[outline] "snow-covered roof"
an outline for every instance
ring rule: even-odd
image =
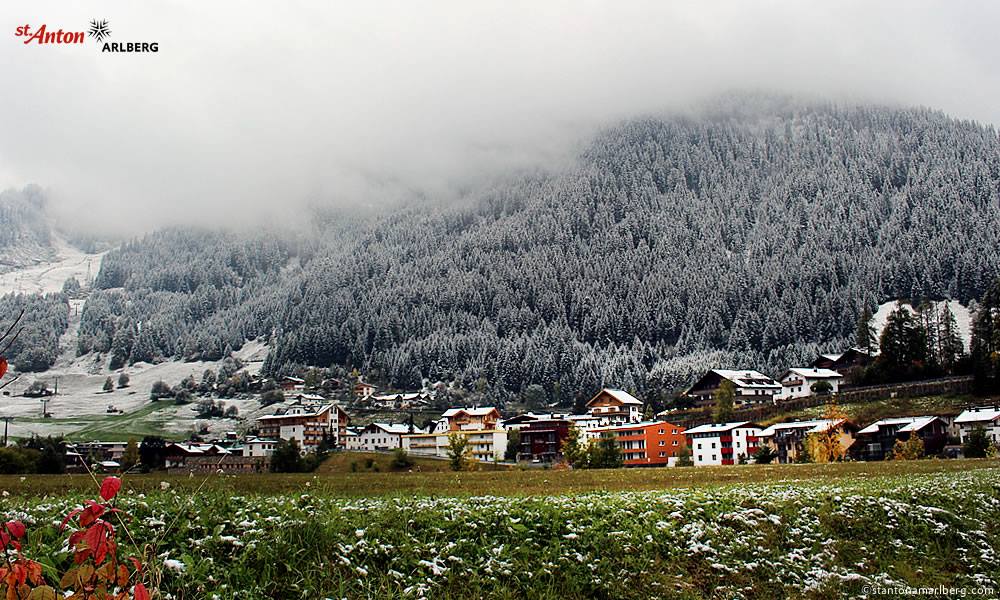
[[[451,417],[460,413],[464,413],[470,416],[485,416],[490,414],[497,410],[495,407],[481,407],[479,408],[452,408],[448,409],[443,413],[442,417]]]
[[[218,445],[205,443],[190,443],[176,442],[169,445],[180,449],[187,454],[203,454],[211,452],[213,449],[220,454],[230,454],[229,450]]]
[[[387,394],[379,395],[372,397],[376,400],[410,400],[422,398],[424,394],[420,392],[414,392],[410,393]]]
[[[743,427],[759,427],[755,424],[747,421],[741,422],[713,423],[702,425],[686,430],[684,434],[720,433]]]
[[[376,427],[387,433],[394,434],[410,434],[409,425],[404,423],[383,423],[373,422],[367,427]],[[421,428],[414,426],[414,430],[413,433],[421,433],[425,432]]]
[[[774,435],[779,431],[785,430],[800,429],[807,430],[807,433],[821,433],[838,426],[844,422],[844,419],[822,419],[817,420],[786,422],[772,425],[766,428],[760,433],[760,437],[769,437]]]
[[[830,369],[820,368],[803,367],[801,368],[790,368],[781,376],[781,380],[790,373],[797,375],[804,378],[814,379],[843,378],[843,376],[838,372]]]
[[[919,416],[917,417],[905,417],[884,419],[877,421],[858,431],[859,434],[872,434],[877,433],[880,427],[885,426],[904,425],[898,430],[901,432],[914,432],[924,428],[939,417],[933,416]]]
[[[98,463],[101,467],[106,468],[118,468],[121,466],[118,462],[110,460],[102,461]]]
[[[596,398],[603,394],[607,394],[613,397],[624,405],[642,405],[642,402],[627,392],[623,390],[612,388],[604,388],[587,403],[589,405]]]
[[[293,404],[287,408],[284,412],[259,417],[257,421],[266,420],[277,420],[290,418],[311,417],[319,416],[333,408],[334,404],[327,404],[320,406],[302,406],[302,412],[288,412],[293,408],[300,405]]]
[[[964,411],[955,419],[955,423],[969,423],[986,422],[1000,420],[1000,408],[994,407],[976,407]]]
[[[326,400],[326,398],[320,395],[312,394],[299,394],[296,396],[298,399],[316,402],[322,402]]]
[[[742,388],[759,389],[782,388],[778,383],[768,376],[754,370],[736,370],[712,369],[713,372],[730,381],[735,385]]]

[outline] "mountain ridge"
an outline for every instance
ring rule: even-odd
[[[273,344],[264,371],[286,373],[306,365],[361,370],[397,388],[415,387],[424,379],[455,380],[468,389],[483,387],[499,402],[538,386],[548,402],[570,404],[602,385],[665,395],[708,366],[739,366],[771,371],[850,344],[858,314],[894,298],[954,299],[968,305],[1000,274],[1000,143],[993,128],[949,118],[939,111],[754,100],[736,108],[715,107],[701,115],[630,120],[606,130],[582,151],[576,164],[560,172],[524,176],[494,185],[459,205],[409,205],[382,216],[353,221],[332,216],[299,237],[265,232],[155,232],[107,253],[82,318],[80,352],[111,352],[119,363],[173,357],[214,360],[247,339],[266,338]]]

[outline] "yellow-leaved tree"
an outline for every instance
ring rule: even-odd
[[[826,407],[823,414],[823,419],[830,422],[825,430],[810,434],[805,442],[810,459],[816,463],[839,462],[845,459],[847,450],[842,441],[842,436],[847,415],[837,404],[835,398],[831,398]]]
[[[891,456],[891,460],[915,460],[923,457],[925,451],[924,444],[921,438],[914,433],[912,433],[907,441],[897,440],[893,448]]]

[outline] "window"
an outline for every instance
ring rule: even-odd
[[[672,446],[678,446],[679,444],[678,440],[673,440],[672,442]]]
[[[714,449],[716,448],[716,443],[714,442],[711,444],[711,448]]]
[[[702,462],[703,460],[702,454],[697,456],[697,461]]]
[[[658,432],[658,434],[663,435],[665,432],[665,430],[663,429],[659,429]]]
[[[678,434],[678,430],[677,429],[673,429],[672,432],[673,435],[677,435]]]
[[[663,451],[660,451],[659,453],[659,457],[665,457],[666,455],[667,454]]]
[[[665,442],[664,440],[660,440],[658,444],[660,446],[665,446]]]
[[[741,446],[741,444],[738,440],[736,443],[736,448],[740,448]]]
[[[699,442],[697,445],[697,449],[702,449],[702,444]]]
[[[717,456],[713,454],[712,457],[712,461],[713,461],[717,460]]]

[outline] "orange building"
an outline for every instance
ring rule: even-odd
[[[624,466],[673,466],[687,442],[684,428],[670,423],[658,421],[649,421],[599,428],[592,431],[603,437],[613,437],[622,453]]]

